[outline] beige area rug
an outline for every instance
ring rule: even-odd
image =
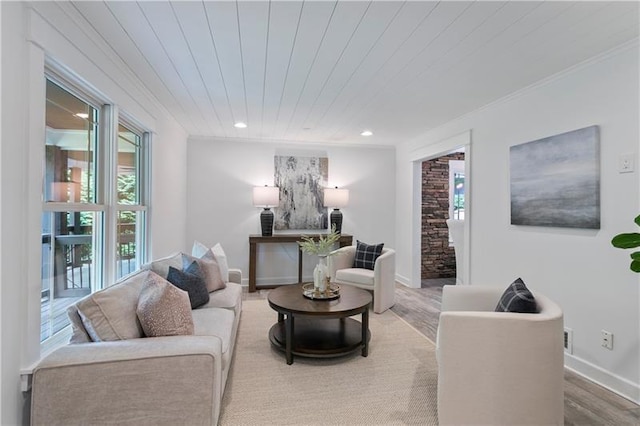
[[[389,310],[383,314],[369,314],[371,337],[368,357],[362,357],[359,352],[335,359],[317,359],[294,357],[293,365],[287,365],[283,353],[271,347],[267,332],[277,319],[277,313],[269,308],[267,300],[250,300],[244,302],[234,359],[223,400],[219,425],[401,425],[405,424],[424,425],[437,425],[436,403],[437,399],[437,372],[434,344]]]

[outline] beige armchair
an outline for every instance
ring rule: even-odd
[[[377,259],[373,270],[358,268],[353,268],[356,246],[347,246],[334,251],[328,258],[328,268],[331,281],[341,285],[349,285],[373,291],[373,309],[375,313],[381,313],[385,311],[395,304],[395,250],[384,247],[381,254]]]
[[[539,312],[535,314],[493,312],[505,288],[474,286],[444,286],[436,349],[438,364],[438,415],[440,425],[560,425],[564,424],[563,369],[563,314],[559,306],[539,293],[534,293]]]

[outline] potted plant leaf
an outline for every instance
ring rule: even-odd
[[[611,243],[614,247],[623,249],[627,249],[640,247],[640,233],[624,233],[616,235],[612,240]],[[636,251],[630,254],[631,260],[630,269],[636,273],[640,273],[640,251]],[[633,219],[636,225],[640,226],[640,215]]]
[[[326,290],[327,282],[327,268],[326,259],[333,250],[334,244],[340,239],[340,234],[336,232],[335,225],[329,234],[320,236],[316,241],[309,236],[303,235],[298,243],[302,251],[309,254],[318,255],[319,261],[314,270],[314,288],[318,291],[323,292]]]

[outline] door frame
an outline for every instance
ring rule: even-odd
[[[412,287],[417,288],[421,287],[421,262],[422,252],[421,248],[422,230],[422,162],[446,155],[460,148],[465,148],[465,222],[463,274],[462,280],[466,285],[470,284],[471,260],[470,262],[471,244],[472,204],[472,137],[471,130],[469,130],[413,151],[410,159],[413,164],[412,224],[412,243],[411,279]]]

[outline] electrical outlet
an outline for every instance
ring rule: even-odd
[[[572,342],[573,338],[572,333],[572,329],[568,328],[564,328],[564,349],[566,353],[571,354],[573,353],[573,346]]]
[[[619,156],[619,162],[618,169],[619,173],[630,173],[634,172],[635,166],[635,154],[624,154]]]
[[[601,345],[606,348],[610,350],[613,350],[613,333],[610,332],[605,330],[601,330],[602,336],[602,340]]]

